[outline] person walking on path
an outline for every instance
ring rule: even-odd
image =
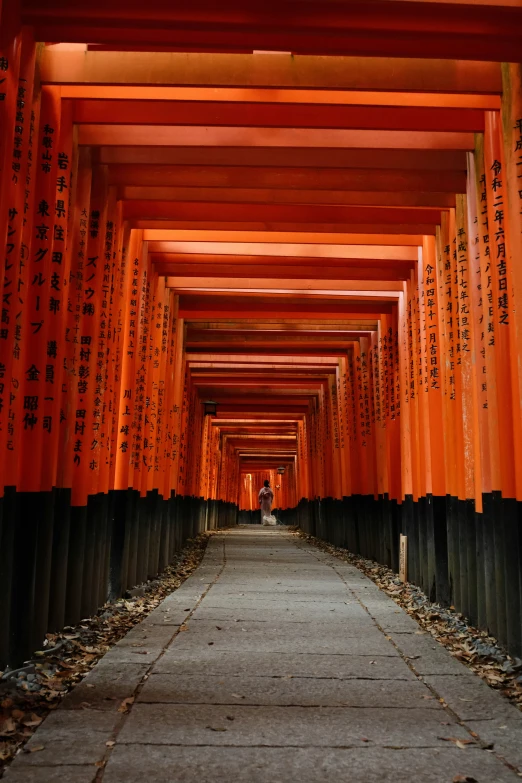
[[[271,515],[274,496],[272,489],[270,488],[269,481],[265,479],[264,485],[259,492],[259,500],[261,511],[261,524],[265,523],[264,522],[264,517],[270,517]]]

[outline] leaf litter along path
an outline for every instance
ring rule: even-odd
[[[420,627],[430,634],[456,658],[467,666],[490,686],[501,693],[522,712],[522,660],[511,656],[494,637],[468,623],[465,617],[450,607],[444,607],[437,603],[431,602],[420,588],[410,583],[402,583],[397,575],[393,570],[376,562],[354,554],[348,550],[330,544],[296,529],[295,533],[301,538],[326,552],[358,568],[419,623]]]
[[[31,737],[48,713],[58,707],[64,696],[72,690],[113,646],[156,608],[165,597],[180,587],[201,562],[211,533],[207,532],[189,541],[165,570],[155,578],[136,589],[131,590],[127,593],[134,596],[103,605],[95,616],[82,620],[76,627],[66,627],[60,632],[47,635],[41,650],[35,652],[33,658],[17,670],[0,672],[0,779],[6,766]],[[39,752],[37,746],[32,748],[32,752]]]
[[[418,635],[420,626],[358,569],[284,530],[251,525],[220,532],[210,539],[201,566],[180,587],[115,645],[49,716],[6,771],[6,783],[121,783],[230,783],[268,783],[297,780],[301,783],[329,783],[334,780],[349,780],[353,783],[514,783],[522,771],[522,715],[427,634]]]

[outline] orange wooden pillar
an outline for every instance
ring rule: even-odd
[[[338,367],[336,371],[337,385],[340,451],[341,459],[341,490],[343,498],[351,496],[351,472],[350,449],[350,438],[349,415],[350,417],[348,390],[348,357],[345,355],[339,358]]]
[[[490,254],[490,267],[488,271],[488,293],[492,298],[495,347],[495,364],[498,401],[498,418],[501,498],[494,495],[495,517],[495,542],[497,609],[499,620],[498,636],[512,649],[522,649],[521,626],[521,597],[511,590],[513,579],[519,580],[519,564],[513,553],[513,543],[518,533],[518,513],[515,500],[517,488],[515,465],[516,456],[515,443],[521,436],[518,397],[519,399],[518,372],[513,372],[512,351],[516,352],[517,338],[516,314],[513,310],[514,290],[513,264],[519,264],[519,259],[514,259],[511,247],[511,226],[509,221],[508,192],[500,116],[498,112],[486,112],[486,124],[484,138],[484,163],[487,197],[487,208]],[[502,559],[504,563],[504,574],[502,570]]]
[[[432,495],[427,498],[428,538],[428,571],[431,590],[434,581],[436,599],[446,603],[448,599],[446,516],[446,479],[444,465],[445,458],[444,447],[445,437],[443,409],[444,402],[443,391],[445,372],[441,322],[443,314],[441,310],[441,290],[443,286],[443,271],[437,258],[440,248],[437,244],[435,237],[425,236],[423,240],[422,253],[422,273],[424,277],[424,309],[427,371],[427,418],[423,423],[429,430],[429,453],[431,484],[426,490]]]
[[[24,125],[16,124],[19,96],[19,82],[22,40],[20,21],[20,3],[16,1],[9,3],[3,3],[0,20],[0,242],[3,250],[2,273],[0,283],[0,295],[2,299],[2,314],[0,320],[0,416],[0,422],[3,434],[7,432],[11,383],[7,368],[6,360],[9,353],[10,329],[9,314],[3,311],[10,308],[10,301],[13,297],[7,295],[11,292],[4,290],[4,275],[17,266],[13,262],[13,231],[16,231],[16,217],[21,226],[20,212],[16,208],[16,191],[20,192],[23,183],[22,171],[28,167],[23,165],[23,148],[17,147],[16,138],[23,139],[22,144],[28,143],[28,131],[29,123],[25,122],[29,115],[24,108]],[[0,468],[3,476],[3,466],[6,459],[5,446],[1,446],[0,455]],[[0,481],[2,496],[6,479]],[[28,108],[30,112],[31,100],[28,95]],[[31,77],[31,92],[34,82]]]
[[[117,412],[118,423],[117,428],[117,450],[115,462],[114,488],[118,490],[126,490],[132,487],[130,480],[130,473],[132,442],[132,427],[136,397],[135,376],[135,371],[138,358],[138,330],[140,283],[140,269],[143,239],[143,232],[139,230],[131,230],[127,265],[128,269],[126,285],[124,289],[126,293],[130,293],[123,320],[123,345],[120,376],[120,391]]]
[[[137,350],[136,361],[132,392],[135,398],[132,425],[132,444],[129,481],[131,486],[143,496],[142,487],[142,472],[144,456],[145,419],[147,404],[147,382],[149,369],[150,333],[151,329],[150,316],[151,312],[152,284],[150,264],[147,247],[147,243],[143,243],[140,261],[140,277],[138,315]]]
[[[476,365],[474,328],[472,313],[471,276],[470,257],[472,252],[468,225],[468,213],[466,195],[457,195],[456,218],[456,234],[458,294],[458,330],[457,358],[460,386],[459,414],[462,422],[462,455],[458,455],[462,461],[462,482],[460,487],[459,499],[463,505],[463,515],[464,525],[459,524],[459,544],[461,584],[461,609],[475,622],[477,621],[477,592],[475,514],[477,493],[481,495],[479,474],[480,464],[475,461],[480,452],[476,387],[474,374]]]
[[[27,339],[22,350],[22,366],[23,376],[20,380],[22,402],[22,425],[19,436],[21,447],[21,492],[51,491],[53,478],[48,459],[43,459],[44,449],[58,434],[57,422],[52,423],[52,416],[55,384],[56,358],[47,356],[48,338],[56,337],[58,331],[52,322],[61,321],[60,300],[53,296],[55,278],[60,288],[60,275],[56,273],[53,258],[55,242],[54,222],[56,213],[54,208],[58,165],[58,144],[60,133],[60,100],[57,88],[43,88],[41,96],[40,123],[36,138],[35,150],[36,166],[34,220],[27,269],[27,292],[24,313]]]
[[[522,439],[521,435],[522,405],[522,364],[519,357],[522,352],[522,308],[519,303],[522,292],[522,266],[520,262],[522,255],[522,191],[520,174],[522,166],[522,64],[502,64],[502,113],[503,193],[505,197],[504,212],[509,244],[508,249],[509,273],[512,287],[510,305],[511,319],[511,346],[510,344],[513,409],[516,493],[518,501],[522,499]]]
[[[332,498],[337,501],[342,500],[341,461],[340,439],[339,424],[339,404],[337,384],[337,376],[332,374],[328,378],[327,397],[328,423],[329,435],[327,443],[331,452],[331,465],[332,469],[331,482],[331,488]],[[336,516],[341,514],[339,507],[336,512]]]
[[[5,201],[0,218],[0,229],[4,216],[7,220],[6,231],[2,236],[5,249],[1,286],[2,304],[0,326],[0,469],[2,476],[0,491],[3,495],[4,486],[13,487],[19,486],[22,395],[23,387],[23,349],[27,336],[24,321],[24,303],[28,286],[28,268],[31,233],[33,229],[33,198],[36,169],[33,160],[33,148],[36,142],[34,123],[32,119],[35,75],[35,46],[29,31],[24,31],[21,42],[20,83],[15,104],[18,121],[13,129],[4,115],[4,144],[8,143],[8,135],[11,130],[8,151],[11,157],[3,172],[0,189]],[[6,54],[7,63],[3,65],[8,69],[10,60]],[[6,81],[0,89],[7,89]],[[3,107],[4,113],[9,109],[7,105]],[[9,103],[7,94],[4,102]]]
[[[398,312],[397,369],[397,376],[399,380],[399,392],[397,396],[395,383],[393,388],[394,396],[393,407],[400,406],[400,434],[401,454],[400,467],[401,471],[400,492],[399,500],[401,501],[402,530],[407,536],[413,524],[413,485],[412,472],[411,421],[410,368],[411,354],[408,312],[408,288],[405,283],[399,298]]]
[[[485,179],[483,171],[483,153],[479,159],[478,148],[483,149],[483,136],[477,137],[476,152],[468,154],[468,170],[467,193],[468,225],[470,235],[469,252],[471,312],[473,321],[474,340],[473,347],[473,369],[474,377],[478,435],[475,452],[476,480],[476,498],[477,584],[477,606],[478,626],[485,627],[489,626],[488,616],[497,612],[493,608],[495,602],[491,569],[487,553],[492,550],[488,543],[488,536],[493,533],[490,515],[485,513],[491,505],[492,479],[491,472],[490,413],[488,403],[488,381],[486,356],[488,307],[483,294],[484,270],[489,260],[485,255],[483,218],[482,212],[487,210],[486,203]]]

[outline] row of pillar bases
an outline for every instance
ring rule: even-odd
[[[155,489],[142,498],[136,490],[116,490],[90,497],[86,506],[71,506],[70,490],[57,489],[47,493],[21,493],[8,487],[0,503],[0,668],[18,666],[42,646],[46,633],[58,631],[96,613],[103,604],[123,596],[128,589],[155,577],[170,563],[188,540],[207,530],[229,527],[237,524],[237,505],[229,502],[173,494],[166,500]]]
[[[177,495],[165,500],[155,489],[142,498],[136,490],[120,490],[90,497],[87,506],[71,506],[69,490],[56,489],[48,493],[20,493],[9,487],[0,505],[0,667],[19,665],[41,647],[45,634],[78,623],[82,618],[93,615],[107,600],[115,600],[128,589],[158,575],[187,541],[204,531],[259,521],[259,511],[239,511],[236,503]],[[383,564],[398,572],[400,534],[408,536],[408,579],[423,589],[429,599],[458,610],[474,625],[489,632],[514,655],[522,656],[522,537],[520,530],[522,503],[493,493],[483,496],[483,513],[476,512],[473,501],[429,495],[416,501],[409,495],[401,504],[385,495],[303,500],[294,508],[277,510],[278,520],[354,553]]]

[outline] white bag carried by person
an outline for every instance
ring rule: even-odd
[[[268,526],[272,526],[277,524],[277,520],[275,516],[271,515],[267,516],[263,516],[263,525]]]

